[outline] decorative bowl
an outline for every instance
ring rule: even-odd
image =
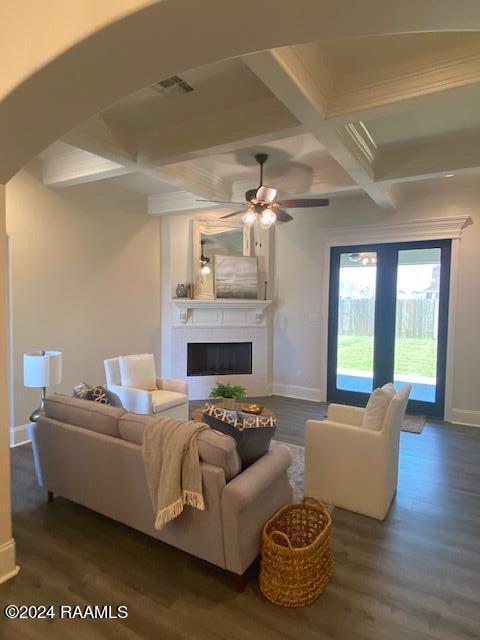
[[[253,403],[248,403],[246,404],[242,404],[241,406],[241,410],[246,413],[254,414],[255,415],[261,415],[264,409],[264,406],[259,404]]]

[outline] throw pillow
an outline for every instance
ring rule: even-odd
[[[109,404],[115,407],[123,408],[123,405],[118,395],[114,393],[105,387],[102,387],[104,393],[109,402]]]
[[[96,385],[91,387],[90,394],[90,400],[103,404],[110,405],[110,401],[107,396],[104,389],[101,385]]]
[[[92,386],[85,383],[80,383],[73,388],[73,396],[81,399],[98,402],[102,404],[112,405],[113,406],[123,408],[120,398],[115,394],[101,385],[96,385]]]
[[[156,390],[156,376],[154,358],[153,354],[140,354],[142,355],[120,356],[119,361],[121,380],[121,385],[150,391]]]
[[[264,418],[222,409],[217,409],[207,404],[202,416],[202,421],[215,430],[230,436],[235,439],[239,456],[244,470],[269,451],[271,440],[276,430],[276,421],[272,418]],[[252,426],[247,426],[250,421]]]
[[[391,389],[377,388],[371,394],[365,409],[362,425],[363,429],[376,430],[381,430],[388,407],[393,397]]]
[[[83,382],[84,383],[80,383],[73,388],[73,396],[77,398],[84,399],[90,399],[89,395],[90,397],[91,386]]]

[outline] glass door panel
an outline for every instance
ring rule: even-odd
[[[441,249],[437,247],[403,250],[398,251],[394,373],[395,386],[400,387],[407,382],[412,384],[410,399],[434,404],[436,397],[439,307],[440,299],[441,258]]]
[[[337,350],[336,387],[341,390],[365,393],[370,393],[373,387],[374,326],[375,322],[375,304],[377,265],[377,252],[349,252],[340,254],[338,301],[338,329]]]
[[[430,240],[428,241],[337,247],[331,248],[328,343],[327,400],[340,403],[364,405],[373,389],[393,380],[397,388],[407,383],[412,384],[408,410],[413,413],[422,413],[432,416],[443,416],[444,406],[451,240]]]

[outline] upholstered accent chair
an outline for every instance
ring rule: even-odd
[[[383,418],[376,427],[369,421],[364,408],[332,404],[328,407],[328,415],[326,421],[307,420],[305,434],[305,494],[342,508],[381,520],[386,517],[397,487],[400,431],[411,389],[411,384],[406,384],[397,392],[392,385],[393,393],[384,411]]]
[[[188,385],[186,381],[166,378],[160,378],[156,376],[154,358],[152,354],[140,354],[138,355],[116,357],[104,360],[107,389],[118,395],[124,407],[127,411],[140,414],[168,416],[180,419],[189,419],[188,392]]]

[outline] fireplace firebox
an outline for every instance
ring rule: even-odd
[[[223,343],[188,343],[187,348],[187,376],[204,376],[217,375],[252,374],[252,342],[225,342]]]

